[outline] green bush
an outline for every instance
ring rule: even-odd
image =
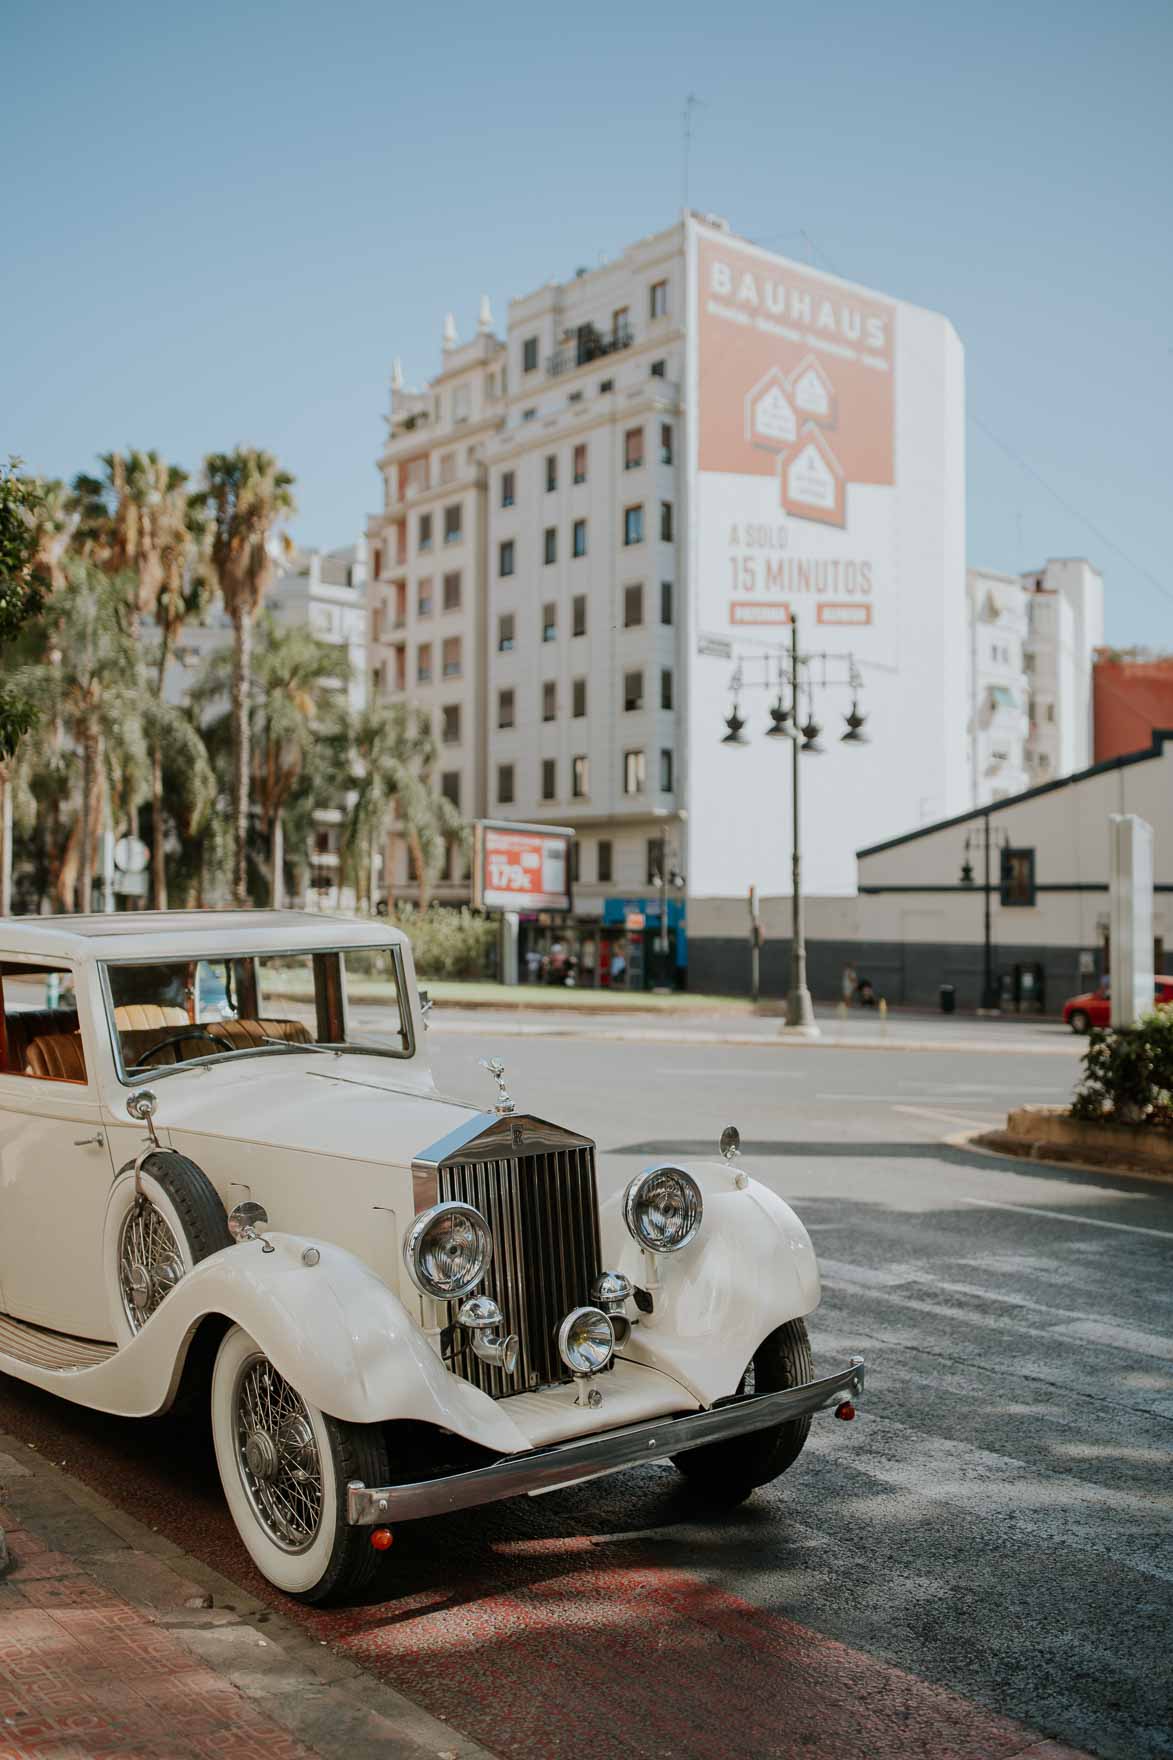
[[[1173,1130],[1173,1005],[1158,1007],[1135,1027],[1094,1029],[1083,1060],[1084,1074],[1073,1101],[1072,1116],[1088,1120],[1150,1125]]]
[[[496,920],[476,915],[465,906],[458,909],[434,904],[422,912],[411,904],[397,904],[390,921],[405,932],[411,941],[417,972],[421,978],[482,978],[495,975],[498,933]]]

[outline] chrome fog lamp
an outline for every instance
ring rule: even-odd
[[[606,1368],[614,1353],[614,1332],[610,1317],[599,1308],[585,1305],[572,1311],[562,1322],[557,1332],[557,1348],[563,1362],[576,1378],[593,1376]]]
[[[474,1207],[455,1201],[447,1201],[434,1206],[417,1216],[405,1235],[403,1252],[405,1263],[414,1283],[424,1294],[440,1300],[458,1299],[468,1294],[484,1276],[492,1257],[492,1239],[486,1220]]]
[[[616,1346],[621,1346],[630,1334],[630,1322],[625,1313],[625,1304],[633,1293],[633,1286],[630,1279],[623,1273],[612,1271],[604,1271],[598,1275],[592,1283],[590,1292],[592,1300],[611,1320]]]
[[[693,1177],[679,1167],[664,1165],[649,1167],[634,1178],[627,1188],[624,1199],[624,1220],[633,1238],[642,1249],[659,1254],[677,1251],[686,1246],[697,1236],[703,1219],[702,1193]]]
[[[473,1351],[480,1360],[503,1371],[507,1375],[512,1375],[517,1366],[520,1344],[518,1335],[509,1334],[502,1338],[497,1335],[497,1329],[503,1325],[502,1311],[493,1299],[484,1295],[475,1295],[463,1301],[456,1317],[458,1325],[470,1331]]]

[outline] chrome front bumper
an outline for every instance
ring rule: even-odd
[[[349,1524],[373,1526],[446,1513],[514,1496],[544,1492],[582,1481],[640,1462],[674,1456],[688,1449],[745,1435],[803,1415],[857,1401],[864,1388],[865,1364],[857,1358],[835,1374],[786,1390],[736,1399],[711,1409],[643,1422],[504,1457],[481,1468],[444,1477],[381,1488],[369,1488],[356,1480],[348,1483],[347,1511]]]

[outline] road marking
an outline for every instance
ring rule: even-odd
[[[691,1078],[704,1077],[726,1081],[740,1081],[745,1079],[784,1080],[798,1081],[805,1079],[800,1072],[794,1071],[730,1069],[726,1068],[669,1066],[659,1066],[652,1073],[659,1075],[683,1076]]]
[[[1062,1222],[1070,1222],[1117,1231],[1129,1232],[1173,1242],[1173,1232],[1091,1218],[1022,1205],[972,1198],[958,1195],[957,1201],[974,1206],[996,1208],[1012,1212],[1019,1212]]]
[[[904,1104],[893,1104],[891,1109],[897,1112],[929,1119],[936,1123],[945,1122],[955,1122],[974,1128],[982,1128],[987,1121],[976,1120],[968,1117],[964,1118],[955,1113]]]

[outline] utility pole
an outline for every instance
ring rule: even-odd
[[[786,1026],[812,1035],[817,1033],[812,999],[808,988],[801,875],[800,744],[796,736],[791,743],[792,773],[792,924],[791,977],[786,1009]],[[790,651],[791,699],[797,721],[799,697],[800,671],[797,618],[792,618]]]
[[[980,826],[967,834],[964,847],[965,855],[961,872],[961,881],[964,886],[973,886],[973,868],[968,856],[975,839],[980,839],[983,855],[983,979],[980,1005],[983,1010],[996,1011],[998,1007],[998,995],[994,981],[992,950],[992,904],[991,851],[1006,847],[1009,842],[1008,833],[1001,828],[991,826],[989,808],[982,817]]]

